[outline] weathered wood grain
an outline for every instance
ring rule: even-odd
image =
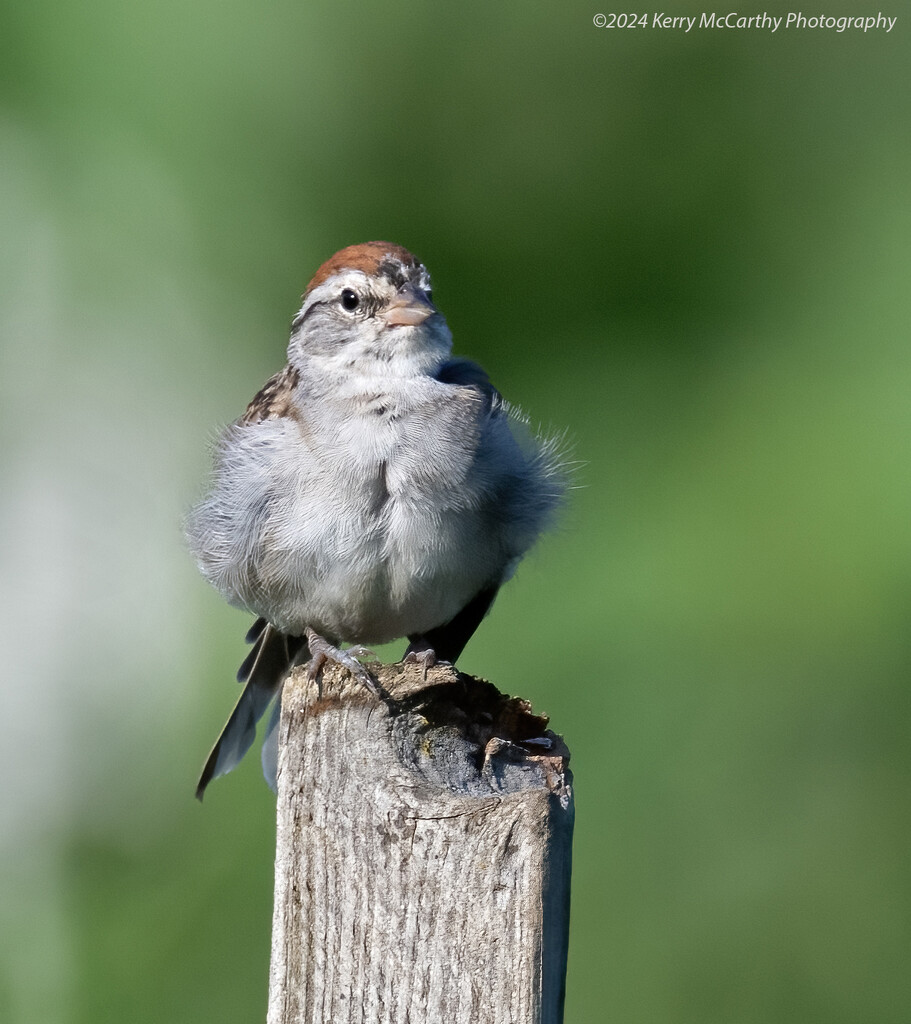
[[[369,1022],[373,1024],[554,1024],[562,1020],[566,959],[573,808],[567,749],[525,702],[504,697],[490,684],[439,666],[423,678],[420,666],[372,666],[385,696],[378,700],[341,670],[326,669],[320,690],[298,669],[286,683],[280,737],[275,901],[268,1024]],[[523,742],[544,736],[544,744]]]

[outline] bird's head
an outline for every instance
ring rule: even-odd
[[[376,241],[345,247],[320,266],[305,291],[301,307],[293,321],[288,354],[291,365],[308,372],[365,376],[404,377],[432,373],[450,356],[451,336],[447,323],[432,302],[430,278],[425,266],[404,248],[390,243]]]

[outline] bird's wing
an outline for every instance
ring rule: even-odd
[[[499,585],[493,585],[482,590],[473,598],[448,622],[432,629],[423,634],[411,634],[407,637],[411,643],[405,655],[426,646],[431,647],[439,660],[455,663],[462,651],[490,608],[499,589]]]
[[[464,358],[451,358],[436,373],[436,379],[442,383],[473,388],[484,398],[486,414],[497,414],[504,408],[504,401],[501,394],[494,386],[485,370],[475,362]]]
[[[250,402],[240,420],[240,424],[247,425],[286,415],[290,412],[292,405],[292,396],[299,379],[298,371],[287,364],[284,369],[271,377]]]

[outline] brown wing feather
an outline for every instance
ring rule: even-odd
[[[291,398],[299,376],[297,371],[289,365],[270,378],[249,404],[240,421],[244,425],[260,422],[267,419],[288,415],[292,406]]]

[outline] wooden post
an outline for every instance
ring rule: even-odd
[[[297,669],[285,685],[279,743],[276,875],[268,1024],[406,1024],[558,1024],[562,1021],[567,949],[573,808],[568,750],[524,701],[504,697],[491,684],[439,665],[424,676],[420,666],[370,666],[385,695],[378,700],[343,670],[327,666],[320,689]]]

